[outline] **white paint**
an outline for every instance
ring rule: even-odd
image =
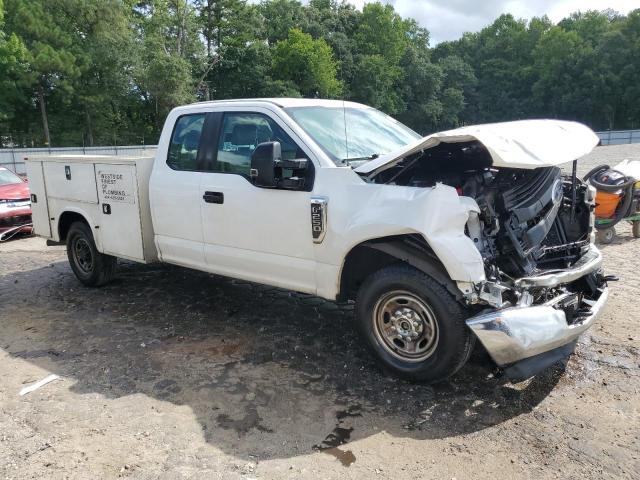
[[[60,378],[57,374],[51,374],[41,380],[21,389],[19,393],[20,396],[23,396],[36,390],[47,384]]]
[[[142,230],[141,213],[139,207],[135,165],[131,164],[125,165],[103,164],[97,163],[95,167],[99,204],[109,206],[110,213],[106,214],[102,208],[98,214],[99,234],[102,241],[102,253],[140,261],[144,261],[144,247],[142,239]]]
[[[394,165],[407,156],[436,146],[442,143],[452,143],[478,141],[486,147],[493,161],[493,166],[531,169],[547,166],[555,166],[578,159],[589,153],[599,143],[599,137],[585,125],[575,122],[552,120],[523,120],[519,121],[469,126],[430,135],[397,151],[386,154],[357,168],[356,171],[365,174],[369,174],[375,171],[381,171]]]
[[[348,253],[359,244],[369,240],[404,234],[420,235],[426,240],[443,264],[451,278],[463,285],[485,280],[483,260],[473,242],[464,232],[470,212],[478,212],[474,199],[459,196],[454,188],[440,184],[431,189],[367,183],[351,168],[337,166],[282,108],[287,106],[316,105],[341,106],[342,102],[307,99],[276,99],[208,102],[176,108],[169,114],[161,136],[155,161],[140,156],[128,159],[90,156],[38,159],[45,164],[45,178],[48,183],[47,172],[54,172],[60,198],[51,196],[38,185],[33,185],[37,194],[47,198],[52,221],[52,238],[57,239],[57,220],[64,211],[80,212],[93,227],[97,248],[113,255],[150,262],[156,258],[154,242],[162,261],[229,276],[310,293],[333,299],[339,291],[341,272]],[[307,155],[315,168],[315,181],[311,192],[258,188],[240,174],[174,171],[165,163],[174,123],[181,114],[238,111],[263,113],[280,125]],[[455,142],[477,139],[489,149],[495,165],[525,168],[558,164],[586,154],[597,143],[597,137],[586,127],[571,122],[527,121],[469,127],[433,135],[392,154],[365,164],[357,170],[366,171],[387,167],[406,155],[444,141]],[[95,170],[90,183],[100,204],[66,199],[77,195],[59,176],[64,162],[72,162],[72,177],[78,166]],[[311,229],[311,197],[321,197],[327,200],[327,231],[322,243],[314,244]],[[208,191],[224,194],[223,204],[204,203],[203,194]],[[103,215],[102,203],[111,204],[112,215]],[[36,231],[41,231],[42,219],[36,219]]]

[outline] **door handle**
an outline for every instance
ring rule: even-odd
[[[222,204],[224,203],[224,194],[221,192],[212,192],[206,191],[203,196],[203,200],[207,203]]]

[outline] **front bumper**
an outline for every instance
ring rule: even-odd
[[[499,309],[488,313],[479,314],[467,320],[467,325],[471,328],[497,365],[504,366],[557,349],[573,342],[585,331],[590,328],[606,302],[608,294],[606,283],[602,282],[601,286],[587,296],[583,297],[579,306],[583,313],[575,320],[568,322],[566,314],[562,307],[563,296],[561,294],[547,303],[531,306],[517,306]],[[589,250],[572,267],[560,270],[543,272],[538,275],[522,278],[514,282],[518,288],[553,288],[560,285],[566,285],[588,275],[596,275],[602,264],[602,253],[592,244]]]
[[[497,365],[502,366],[552,350],[575,341],[581,334],[591,327],[606,302],[609,289],[605,286],[599,289],[599,297],[590,304],[590,313],[573,324],[568,324],[564,311],[553,306],[556,300],[542,305],[526,307],[511,307],[476,316],[467,320],[467,325],[471,328]]]
[[[32,230],[32,212],[29,204],[22,205],[27,202],[17,202],[18,206],[6,202],[0,203],[0,241],[4,241],[21,232],[30,233]]]

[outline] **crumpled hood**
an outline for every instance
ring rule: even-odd
[[[385,170],[411,154],[431,148],[443,142],[450,143],[478,141],[486,147],[493,161],[493,167],[504,167],[530,169],[547,166],[554,166],[575,160],[589,153],[599,143],[599,137],[589,128],[581,123],[556,120],[522,120],[517,121],[469,126],[433,134],[425,137],[396,151],[383,155],[356,168],[356,172],[365,175]]]
[[[3,185],[0,186],[0,200],[10,200],[25,199],[30,197],[30,193],[29,186],[27,182],[20,183]]]

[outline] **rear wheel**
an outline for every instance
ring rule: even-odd
[[[431,277],[409,266],[399,265],[385,268],[371,275],[360,288],[356,303],[356,317],[358,328],[367,346],[384,368],[399,376],[414,381],[435,382],[447,378],[461,368],[467,360],[473,347],[473,335],[466,324],[467,312],[445,288]]]
[[[102,254],[97,250],[91,230],[87,224],[83,222],[75,222],[71,226],[67,235],[67,253],[70,265],[74,273],[80,282],[87,286],[95,287],[103,285],[107,283],[113,278],[117,261],[116,257]]]

